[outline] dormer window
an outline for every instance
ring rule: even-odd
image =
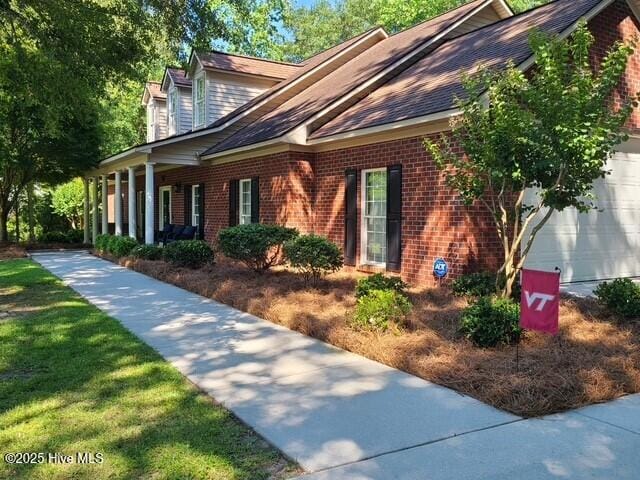
[[[205,108],[205,79],[204,75],[201,75],[195,79],[194,96],[195,94],[194,109],[194,126],[197,127],[203,126],[205,122],[206,115]]]
[[[176,88],[172,88],[168,93],[167,103],[168,113],[168,125],[169,135],[174,135],[178,133],[178,127],[177,129],[178,121],[178,92]]]

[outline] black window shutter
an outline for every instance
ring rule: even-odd
[[[253,177],[251,180],[251,223],[260,223],[260,218],[259,214],[260,210],[259,205],[260,205],[259,186],[259,177]]]
[[[239,222],[239,211],[238,207],[239,197],[239,180],[230,180],[229,185],[229,226],[236,226]]]
[[[387,216],[386,220],[387,234],[387,270],[398,272],[401,270],[401,235],[402,213],[402,165],[392,165],[387,168]]]
[[[345,221],[344,244],[344,263],[352,266],[356,264],[357,211],[357,171],[354,169],[347,169],[345,173]]]
[[[188,226],[192,225],[192,185],[183,185],[184,207],[184,225]]]
[[[205,184],[200,182],[199,187],[199,220],[198,237],[201,241],[205,239]]]

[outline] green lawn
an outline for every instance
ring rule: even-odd
[[[296,470],[279,453],[225,410],[198,391],[152,349],[139,341],[116,321],[90,305],[35,263],[21,259],[0,262],[0,455],[10,452],[56,452],[71,455],[81,452],[94,452],[103,454],[104,463],[91,465],[69,464],[8,465],[0,456],[0,478],[170,479],[244,479],[283,478]]]

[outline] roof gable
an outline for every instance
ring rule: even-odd
[[[141,101],[142,105],[147,105],[152,98],[158,100],[163,101],[166,99],[166,95],[161,89],[161,85],[159,82],[151,81],[146,82]]]
[[[287,63],[253,57],[230,54],[216,51],[209,52],[192,52],[192,56],[190,64],[195,58],[204,69],[222,71],[229,73],[233,73],[267,78],[279,80],[286,79],[295,73],[301,67],[297,64]]]

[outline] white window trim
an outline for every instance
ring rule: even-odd
[[[206,78],[204,72],[202,72],[194,78],[193,87],[193,119],[194,129],[205,125],[207,120],[207,114],[206,109],[207,99]],[[198,105],[198,83],[199,79],[203,81],[203,97],[202,101],[203,119],[202,123],[198,123],[199,112]]]
[[[169,191],[169,223],[172,223],[172,186],[163,186],[158,188],[158,210],[159,230],[162,230],[164,227],[164,217],[162,197],[164,191]]]
[[[173,135],[180,133],[178,127],[180,114],[179,90],[174,86],[169,89],[167,98],[168,134]],[[171,100],[175,95],[175,112],[171,107]]]
[[[147,129],[147,141],[150,142],[155,141],[156,133],[156,112],[155,105],[152,99],[147,106],[147,120],[148,124]]]
[[[251,178],[247,179],[243,179],[239,180],[239,186],[238,190],[239,198],[239,224],[243,224],[242,219],[248,216],[249,220],[247,224],[251,224],[251,207],[253,199],[251,197]],[[243,200],[243,185],[248,185],[248,189],[250,201],[249,206],[249,211],[244,213],[243,209],[244,205]]]
[[[195,193],[197,188],[199,195],[201,194],[200,189],[200,185],[192,185],[191,190],[191,225],[196,226],[195,218],[196,218],[195,212],[195,208],[198,203],[196,201],[196,197]],[[200,226],[201,214],[198,210],[198,222],[197,226]]]
[[[361,171],[361,183],[360,194],[361,198],[360,231],[360,236],[361,240],[360,245],[360,261],[361,265],[368,265],[376,267],[386,268],[386,262],[375,262],[367,259],[367,231],[365,218],[366,208],[366,174],[369,173],[382,171],[387,172],[387,167],[379,167],[381,168],[365,169]]]

